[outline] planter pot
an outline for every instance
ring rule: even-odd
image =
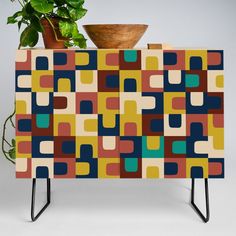
[[[64,44],[64,42],[68,40],[68,39],[62,36],[60,31],[59,28],[59,19],[55,18],[49,18],[51,22],[51,25],[50,23],[46,18],[42,18],[40,21],[43,28],[44,29],[42,34],[44,43],[46,49],[62,49],[66,48]],[[52,24],[54,26],[54,30],[52,26]]]

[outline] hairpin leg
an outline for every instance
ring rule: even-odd
[[[197,213],[206,224],[208,222],[210,217],[209,200],[208,182],[208,179],[205,179],[205,192],[206,208],[206,216],[203,215],[203,214],[196,205],[194,201],[195,187],[195,180],[193,177],[192,181],[191,196],[191,204]]]
[[[47,202],[44,206],[38,213],[35,217],[35,211],[34,213],[35,207],[35,200],[36,184],[36,180],[34,177],[32,184],[32,193],[31,210],[31,217],[32,221],[36,221],[41,214],[43,213],[50,203],[51,196],[51,192],[50,179],[47,179]]]

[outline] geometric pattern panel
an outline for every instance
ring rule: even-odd
[[[15,89],[16,95],[16,178],[224,178],[224,99],[223,50],[154,50],[150,49],[134,50],[103,49],[93,50],[32,50],[17,50],[16,57]]]

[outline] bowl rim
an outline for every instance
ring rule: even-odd
[[[134,24],[136,23],[132,24],[124,24],[120,23],[122,24],[117,23],[113,24],[101,24],[95,23],[97,24],[84,24],[83,27],[92,26],[143,26],[147,27],[150,25],[144,24]]]

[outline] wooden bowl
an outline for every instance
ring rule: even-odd
[[[86,32],[95,45],[99,48],[125,48],[130,49],[128,48],[133,48],[141,38],[145,32],[148,27],[148,25],[140,24],[94,24],[92,25],[83,25],[84,28]]]

